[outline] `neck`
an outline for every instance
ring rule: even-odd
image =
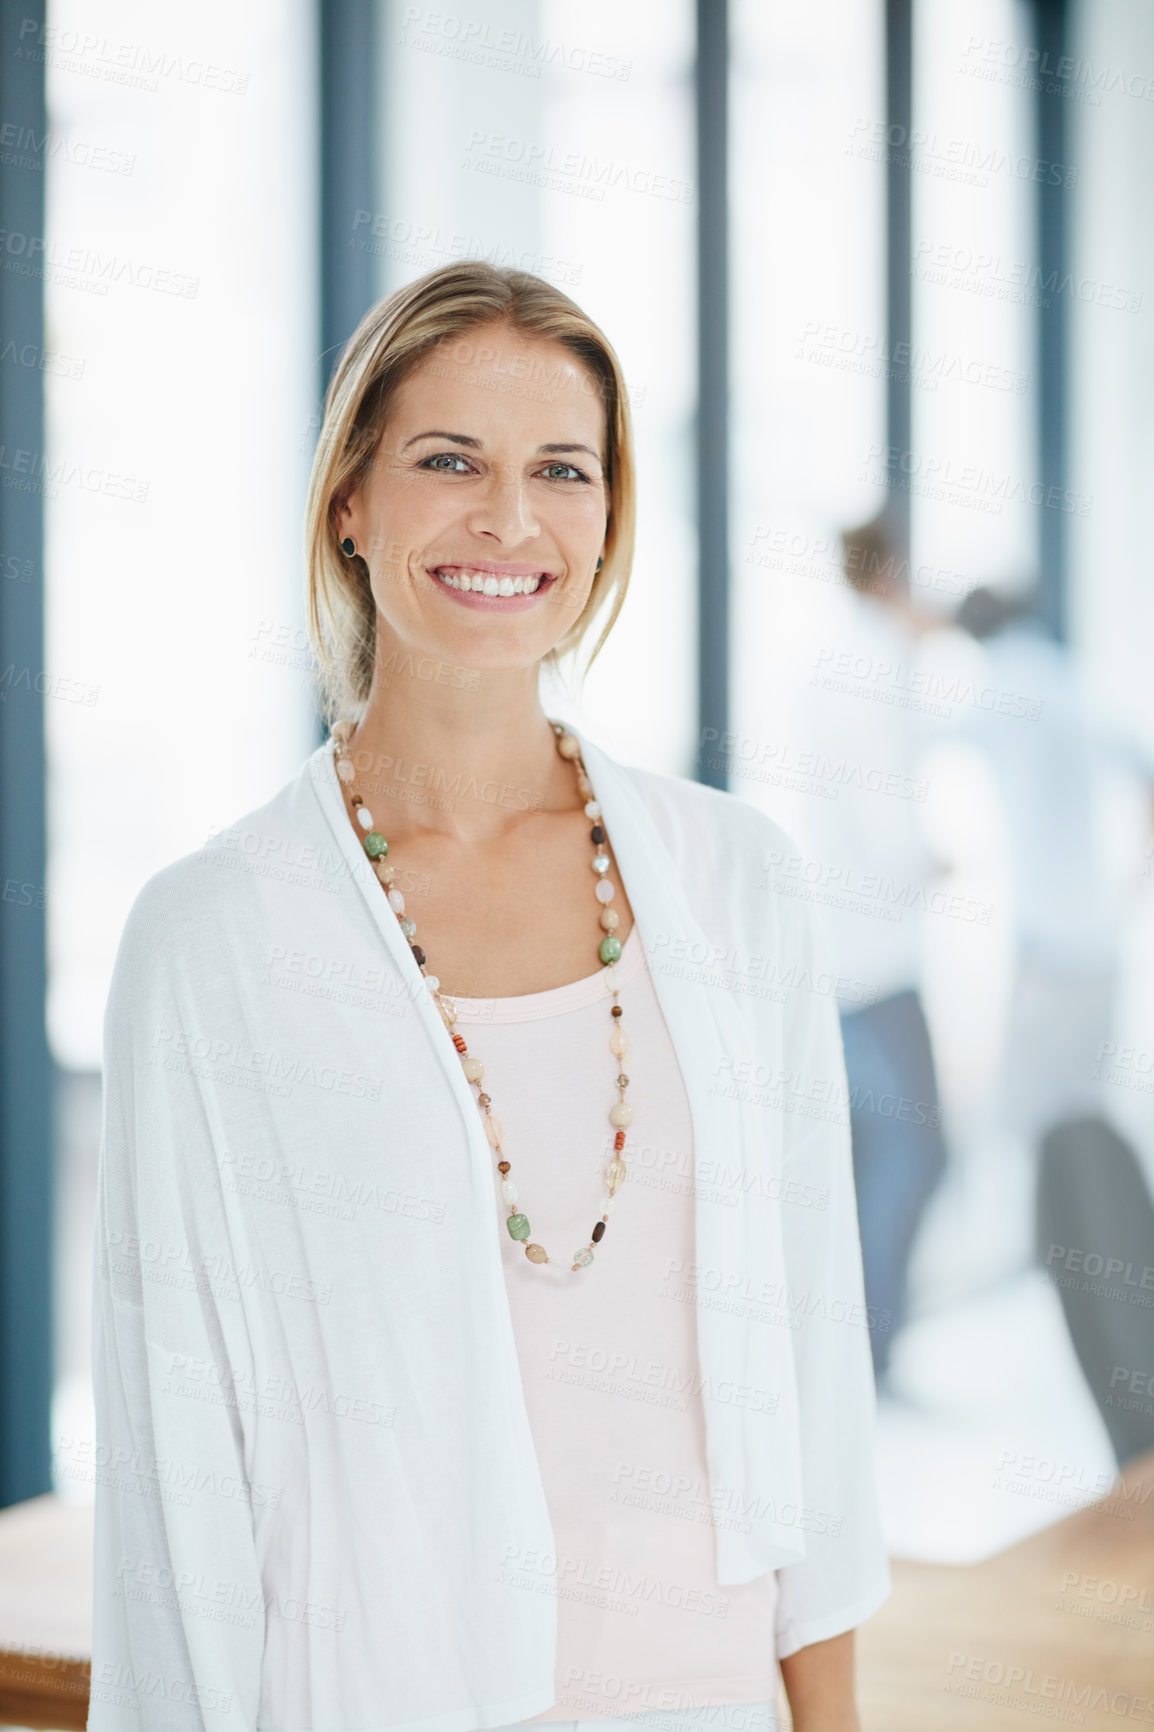
[[[364,717],[349,740],[361,787],[396,803],[396,815],[407,829],[453,836],[468,843],[496,840],[527,815],[540,811],[566,809],[578,803],[572,768],[558,757],[555,733],[539,702],[539,664],[511,670],[481,671],[463,669],[418,651],[386,657],[384,673],[378,644],[377,667]]]

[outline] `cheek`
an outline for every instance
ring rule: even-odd
[[[563,522],[578,532],[601,533],[607,518],[607,505],[601,493],[583,487],[579,492],[575,489],[573,495],[561,502],[558,508],[556,521]]]
[[[376,513],[378,522],[387,529],[391,539],[419,545],[436,526],[451,522],[460,503],[453,500],[448,490],[427,485],[427,477],[401,474],[390,477],[377,496]]]

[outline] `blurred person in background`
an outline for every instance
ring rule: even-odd
[[[936,1071],[921,995],[921,916],[939,867],[922,834],[921,811],[926,789],[916,774],[927,725],[914,695],[913,663],[921,633],[940,622],[920,611],[911,594],[908,546],[888,508],[869,521],[842,534],[844,582],[830,595],[817,671],[797,690],[790,713],[797,740],[820,771],[815,795],[797,807],[796,828],[836,893],[822,897],[820,911],[836,973],[854,986],[839,1005],[848,1083],[853,1154],[873,1363],[879,1387],[887,1383],[893,1341],[906,1316],[909,1261],[917,1230],[946,1165]]]
[[[1139,741],[1102,718],[1082,686],[1073,654],[1046,633],[1036,615],[1033,589],[1004,592],[981,586],[969,592],[957,610],[956,622],[982,646],[992,686],[1030,698],[1030,714],[1010,720],[976,706],[955,731],[985,751],[999,793],[1007,840],[1015,946],[1012,987],[996,1103],[998,1123],[1038,1152],[1035,1242],[1040,1264],[1058,1288],[1073,1344],[1120,1464],[1154,1444],[1152,1405],[1120,1394],[1116,1369],[1147,1365],[1154,1322],[1139,1279],[1154,1263],[1154,1205],[1134,1151],[1111,1120],[1105,1096],[1122,912],[1107,860],[1100,805],[1103,778],[1110,764],[1122,765],[1154,795],[1154,758]]]

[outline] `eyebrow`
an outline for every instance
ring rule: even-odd
[[[435,437],[449,440],[471,448],[480,449],[481,441],[471,436],[439,430],[428,430],[406,441],[402,449],[407,449],[409,445],[425,438]]]
[[[429,430],[411,438],[402,446],[402,450],[422,439],[435,437],[440,438],[474,449],[481,449],[482,441],[472,436],[440,430]],[[586,445],[574,442],[553,442],[540,445],[537,449],[539,454],[560,454],[573,451],[587,452],[600,464],[602,460],[599,453]]]

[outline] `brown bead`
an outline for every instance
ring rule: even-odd
[[[363,798],[358,794],[352,794],[350,802],[355,808],[363,805]]]
[[[548,1261],[548,1255],[544,1247],[536,1243],[526,1243],[525,1248],[526,1256],[535,1263],[543,1263]]]
[[[591,835],[591,839],[595,844],[600,845],[605,842],[605,829],[599,824],[592,826]]]
[[[616,1018],[623,1016],[623,1008],[617,1004],[611,1007],[611,1015]]]
[[[615,1150],[619,1150],[625,1147],[626,1134],[624,1130],[618,1130],[615,1136],[615,1140],[614,1144]]]
[[[503,1173],[507,1173],[510,1169],[510,1162],[503,1160],[498,1163],[498,1169]]]
[[[483,1108],[487,1108],[491,1103],[491,1097],[481,1090],[478,1095],[478,1102]]]
[[[594,1243],[599,1242],[604,1235],[606,1228],[606,1222],[603,1220],[599,1220],[594,1227],[592,1231],[591,1238]]]
[[[453,1034],[452,1038],[456,1049],[461,1054],[465,1054],[467,1051],[466,1041],[458,1034]]]
[[[412,944],[411,949],[418,966],[424,966],[426,959],[426,955],[422,948],[419,944]]]

